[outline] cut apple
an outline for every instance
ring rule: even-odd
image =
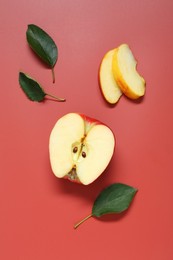
[[[122,94],[122,92],[113,76],[112,65],[112,61],[115,50],[111,50],[107,52],[105,56],[104,56],[100,66],[99,74],[100,80],[100,85],[102,93],[107,102],[111,104],[115,104],[118,101]]]
[[[143,77],[139,75],[139,74],[136,69],[137,62],[134,57],[132,53],[132,52],[127,44],[122,44],[114,51],[112,63],[112,68],[114,77],[122,91],[126,96],[132,99],[136,99],[144,95],[145,93],[145,81]]]
[[[53,129],[50,135],[49,146],[50,161],[53,173],[60,178],[66,178],[71,181],[81,183],[87,185],[91,183],[98,178],[101,174],[106,168],[110,161],[114,152],[115,140],[114,136],[112,132],[107,126],[100,122],[96,120],[80,114],[76,113],[69,113],[58,120]]]

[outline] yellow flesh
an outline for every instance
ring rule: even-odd
[[[127,44],[123,44],[116,50],[115,51],[113,56],[113,60],[112,67],[114,76],[118,83],[121,89],[124,93],[124,94],[133,99],[135,99],[139,97],[144,95],[145,91],[145,80],[139,74],[136,70],[136,67],[137,63],[128,45]]]
[[[95,125],[89,132],[84,143],[86,144],[87,149],[86,158],[77,164],[77,174],[81,182],[86,185],[92,182],[104,171],[108,164],[113,154],[114,148],[115,143],[113,134],[109,128],[103,125]]]
[[[112,60],[114,52],[114,50],[111,50],[105,55],[102,61],[100,68],[100,82],[101,88],[103,95],[107,101],[108,102],[112,104],[114,104],[118,101],[122,94],[122,92],[119,87],[114,78],[112,70]]]
[[[65,176],[72,168],[74,164],[74,162],[72,156],[72,144],[79,140],[83,137],[84,133],[84,122],[82,118],[78,115],[76,114],[68,114],[58,120],[51,133],[50,138],[49,146],[50,156],[50,160],[52,168],[53,171],[56,176],[60,178]]]

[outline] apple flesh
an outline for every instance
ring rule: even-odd
[[[122,94],[122,92],[115,79],[114,78],[112,68],[112,64],[113,56],[115,51],[114,49],[109,51],[108,51],[103,58],[101,63],[99,72],[100,84],[101,90],[104,97],[108,103],[113,104],[117,103],[120,98]]]
[[[114,151],[115,143],[115,139],[113,133],[107,126],[100,122],[94,119],[88,117],[84,115],[76,113],[69,113],[60,118],[56,123],[51,132],[49,142],[49,147],[50,161],[53,173],[60,178],[64,178],[68,179],[73,182],[83,183],[81,184],[87,185],[91,183],[99,177],[108,165],[112,157]]]
[[[136,99],[144,95],[145,93],[145,81],[143,77],[139,75],[139,74],[136,69],[137,63],[137,62],[134,57],[132,52],[127,44],[122,44],[116,49],[115,50],[113,55],[112,66],[113,74],[116,81],[119,86],[124,94],[128,97],[132,99]]]

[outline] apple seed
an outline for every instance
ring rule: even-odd
[[[78,151],[78,147],[74,147],[73,149],[73,153],[76,153]]]
[[[85,158],[86,157],[86,153],[84,152],[82,152],[82,157]]]

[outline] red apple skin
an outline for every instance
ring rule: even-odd
[[[78,113],[83,119],[85,121],[91,124],[95,124],[96,125],[100,124],[101,125],[105,125],[107,127],[113,132],[110,127],[109,127],[104,123],[96,119],[92,118],[80,113]],[[114,137],[115,139],[115,136]]]
[[[98,120],[95,119],[87,116],[83,114],[79,113],[78,113],[82,118],[83,120],[91,124],[95,123],[93,124],[97,125],[98,124],[102,124],[105,125],[103,123]]]
[[[109,127],[105,124],[98,120],[87,116],[81,113],[75,113],[81,116],[83,120],[90,124],[99,125],[97,124],[104,125],[109,128],[112,132],[114,136],[115,142],[114,150],[115,150],[116,143],[116,139],[114,133],[111,129],[110,127]],[[81,183],[79,179],[75,180],[70,179],[67,175],[63,177],[64,179],[69,180],[69,181],[75,183],[84,185],[82,184],[84,183]],[[114,153],[114,151],[112,152]]]

